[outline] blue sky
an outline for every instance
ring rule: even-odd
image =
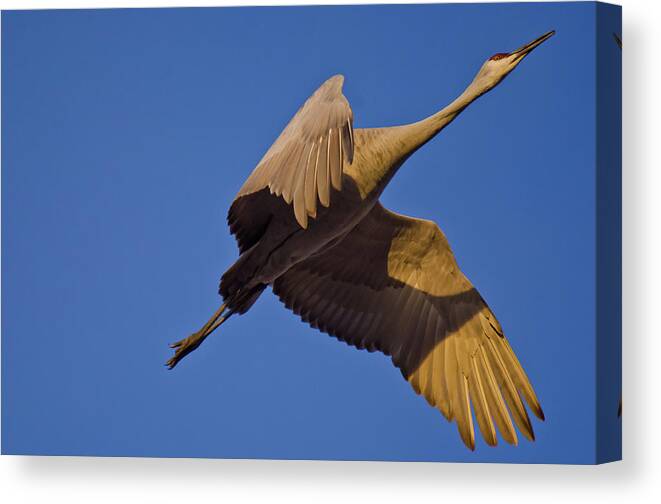
[[[2,447],[3,453],[204,457],[553,462],[590,463],[595,453],[594,271],[595,223],[595,9],[593,4],[471,4],[423,6],[2,12]],[[357,128],[401,124],[423,118],[456,98],[488,56],[516,48],[552,28],[558,32],[519,66],[499,87],[476,102],[433,141],[408,160],[382,196],[385,205],[398,212],[436,220],[445,232],[463,269],[494,310],[535,387],[548,421],[533,421],[538,441],[490,448],[480,439],[473,454],[462,445],[456,428],[414,394],[387,357],[354,350],[298,321],[268,290],[246,316],[234,318],[172,372],[162,366],[171,353],[166,345],[198,328],[220,303],[216,293],[219,277],[238,254],[224,221],[226,210],[243,181],[301,103],[329,75],[343,73]]]

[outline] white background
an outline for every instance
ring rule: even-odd
[[[623,285],[625,382],[624,387],[624,462],[595,467],[468,464],[317,462],[83,458],[0,456],[0,499],[4,502],[92,502],[101,504],[123,502],[198,502],[209,501],[240,502],[397,502],[521,502],[550,503],[583,501],[616,502],[661,502],[661,442],[660,374],[661,334],[656,320],[661,312],[660,267],[661,252],[658,217],[661,204],[659,103],[661,80],[661,1],[622,0],[624,19],[624,159],[623,182],[624,214],[624,280]],[[0,8],[139,7],[202,5],[278,5],[277,1],[110,1],[0,1]],[[334,0],[320,3],[353,3]],[[307,2],[290,1],[286,4],[302,4]]]

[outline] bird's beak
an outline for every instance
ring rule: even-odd
[[[555,30],[552,30],[537,38],[531,42],[510,53],[510,56],[515,56],[514,61],[518,63],[522,59],[534,49],[555,34]]]

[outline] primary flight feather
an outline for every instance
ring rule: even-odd
[[[532,386],[491,310],[458,266],[443,231],[433,222],[396,214],[381,206],[379,196],[406,159],[445,127],[473,101],[500,83],[532,50],[555,33],[550,32],[510,53],[498,53],[487,60],[464,92],[448,106],[422,121],[402,126],[354,130],[352,109],[342,93],[343,76],[337,75],[324,82],[302,106],[242,186],[228,212],[228,225],[238,244],[240,257],[222,276],[219,290],[224,303],[199,331],[171,346],[177,350],[167,365],[172,368],[233,314],[246,313],[268,285],[293,313],[312,326],[360,349],[377,350],[389,356],[413,389],[457,425],[462,441],[472,450],[475,446],[475,422],[487,445],[497,445],[497,430],[508,443],[518,444],[517,430],[532,441],[535,437],[526,406],[540,419],[545,418]]]

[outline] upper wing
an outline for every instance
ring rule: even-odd
[[[343,76],[335,75],[320,86],[298,111],[240,189],[236,199],[269,187],[271,193],[281,197],[289,204],[293,201],[295,217],[302,228],[307,228],[308,216],[316,217],[317,200],[327,208],[330,203],[330,187],[341,189],[344,162],[352,163],[354,150],[353,131],[353,115],[348,102],[342,93]]]
[[[391,355],[393,361],[418,394],[423,394],[429,404],[438,408],[448,420],[456,420],[463,442],[473,450],[475,441],[471,405],[485,441],[492,446],[497,443],[494,421],[505,440],[516,445],[517,436],[511,419],[528,439],[534,439],[533,429],[521,396],[536,415],[543,420],[543,414],[530,382],[504,336],[500,325],[480,295],[459,269],[444,234],[433,222],[402,216],[389,211],[378,203],[365,219],[333,248],[299,263],[274,282],[273,291],[285,304],[309,324],[354,346]]]

